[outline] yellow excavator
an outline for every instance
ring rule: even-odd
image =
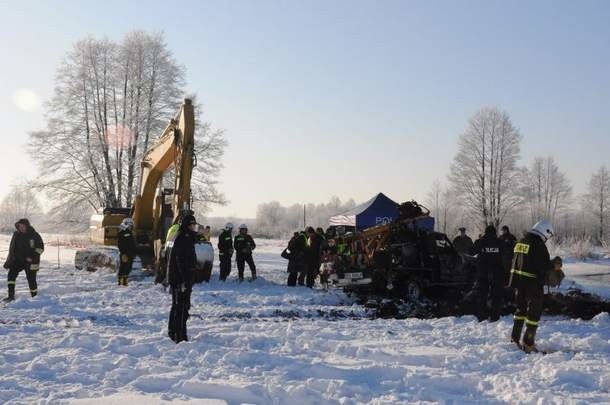
[[[140,189],[132,208],[105,208],[101,214],[92,214],[90,228],[90,239],[96,246],[92,248],[77,250],[75,258],[75,267],[79,269],[96,270],[101,267],[118,268],[117,236],[121,222],[125,218],[131,216],[134,222],[134,233],[142,267],[155,270],[159,281],[159,272],[164,272],[163,264],[165,239],[168,228],[179,220],[180,216],[191,208],[191,177],[195,162],[194,144],[195,122],[194,108],[190,99],[185,99],[177,115],[172,119],[156,142],[145,152],[141,162]],[[213,258],[213,249],[211,244],[203,244],[197,246],[198,265],[211,269]],[[173,189],[164,189],[159,185],[162,178],[170,169],[174,169],[175,185]]]

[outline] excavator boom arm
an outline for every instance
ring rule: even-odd
[[[157,187],[164,173],[172,166],[177,168],[176,188],[172,205],[174,215],[178,215],[180,210],[190,203],[190,185],[193,166],[194,144],[194,132],[195,126],[194,109],[190,99],[186,99],[176,117],[171,120],[156,143],[146,151],[141,163],[141,183],[139,195],[136,196],[134,203],[134,229],[137,234],[149,233],[153,231],[155,224],[154,204]]]

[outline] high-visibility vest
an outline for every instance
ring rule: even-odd
[[[166,237],[166,246],[170,248],[173,244],[173,242],[177,235],[180,228],[180,224],[173,224],[168,230]]]

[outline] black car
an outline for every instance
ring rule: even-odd
[[[349,256],[336,256],[328,258],[322,263],[321,270],[327,274],[332,285],[350,290],[371,290],[377,293],[398,296],[403,299],[415,301],[434,290],[446,291],[451,290],[463,291],[471,289],[475,281],[476,271],[475,258],[457,253],[452,244],[445,234],[417,228],[415,220],[405,221],[406,220],[392,222],[385,230],[381,228],[375,232],[367,230],[360,235],[355,235],[352,241],[353,251]],[[366,237],[372,233],[378,242],[373,252],[363,248],[371,238]]]

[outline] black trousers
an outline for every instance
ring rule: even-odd
[[[170,286],[170,291],[172,295],[172,304],[169,317],[168,330],[168,334],[171,339],[177,343],[188,340],[187,333],[187,321],[189,317],[191,291],[192,291],[191,287],[187,287],[182,290],[177,286]]]
[[[526,329],[523,339],[524,346],[534,346],[536,333],[543,308],[543,300],[544,294],[543,285],[540,285],[537,280],[525,280],[521,279],[516,285],[516,295],[515,302],[517,307],[514,316],[513,328],[511,338],[515,342],[519,342],[521,338],[522,329],[525,323]]]
[[[299,273],[294,271],[288,273],[287,285],[290,286],[296,286]]]
[[[125,262],[124,263],[121,257],[120,267],[119,265],[118,275],[119,277],[124,276],[126,276],[125,277],[129,275],[132,269],[133,264],[133,260],[134,259],[130,258]]]
[[[8,294],[9,298],[14,298],[15,292],[16,280],[18,275],[21,270],[25,270],[25,272],[29,287],[30,291],[32,297],[37,295],[37,281],[36,279],[38,270],[31,270],[32,264],[28,264],[23,267],[14,267],[9,269],[7,278]]]
[[[229,275],[231,271],[231,256],[226,254],[222,255],[221,254],[219,258],[220,262],[220,274],[219,276],[220,280],[225,281],[226,279]]]
[[[504,282],[501,274],[490,280],[486,278],[479,278],[478,281],[477,301],[478,307],[478,311],[477,315],[480,321],[487,319],[489,317],[490,321],[494,322],[498,320],[502,309],[504,298]],[[488,300],[491,299],[491,308],[488,308]]]
[[[312,263],[308,263],[306,273],[302,275],[300,273],[299,276],[299,285],[303,285],[301,281],[303,276],[305,278],[306,286],[312,289],[315,283],[315,280],[318,274],[320,266],[320,262],[314,262]]]
[[[308,272],[307,269],[305,269],[303,270],[298,272],[298,278],[297,278],[299,287],[300,286],[304,286],[305,284],[305,280]]]
[[[247,263],[251,273],[253,279],[256,278],[256,268],[255,264],[253,260],[252,254],[247,254],[243,255],[239,253],[236,257],[236,260],[238,272],[238,276],[240,280],[243,280],[244,276],[245,264]]]
[[[131,258],[127,258],[129,259],[125,262],[124,263],[122,256],[120,259],[120,263],[117,276],[118,276],[118,279],[119,285],[124,285],[126,286],[128,281],[128,277],[132,269],[133,263],[133,259]]]
[[[538,284],[536,280],[532,280],[532,282],[523,282],[517,287],[516,296],[516,304],[515,319],[523,319],[527,325],[537,326],[542,314],[544,291],[543,286]]]

